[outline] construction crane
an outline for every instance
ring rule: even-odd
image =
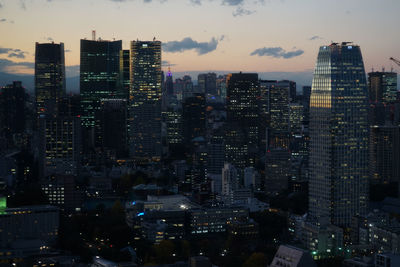
[[[390,61],[391,60],[397,64],[399,67],[400,65],[400,60],[398,60],[392,57],[390,57]]]

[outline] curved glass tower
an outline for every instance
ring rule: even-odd
[[[368,202],[368,140],[369,136],[368,115],[368,93],[365,72],[360,47],[346,43],[338,44],[334,43],[328,46],[320,47],[312,84],[310,103],[310,157],[309,212],[310,218],[319,225],[330,223],[345,227],[350,225],[352,217],[356,215],[365,215]]]

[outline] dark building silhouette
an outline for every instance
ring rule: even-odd
[[[27,111],[26,108],[26,95],[25,88],[23,87],[21,82],[16,81],[9,85],[4,86],[0,90],[0,136],[3,136],[7,141],[8,145],[13,145],[13,137],[18,134],[22,134],[25,132]]]
[[[172,74],[170,70],[170,68],[168,68],[168,71],[166,76],[165,87],[166,95],[168,96],[172,96],[174,93],[174,87]]]
[[[217,87],[216,89],[217,81],[217,77],[215,73],[206,73],[204,74],[199,74],[198,77],[198,89],[200,93],[210,94],[213,95],[217,95]]]
[[[65,69],[64,46],[63,42],[59,44],[51,43],[36,43],[35,56],[35,84],[36,106],[36,112],[38,116],[46,112],[47,110],[51,112],[56,112],[59,99],[65,95],[66,88],[65,75]]]
[[[258,151],[260,123],[259,116],[260,111],[258,100],[260,96],[260,90],[258,78],[258,74],[252,73],[234,73],[227,76],[227,101],[226,105],[227,115],[225,145],[226,161],[232,164],[238,169],[242,169],[248,166],[254,166]]]
[[[400,181],[400,127],[387,122],[385,125],[372,125],[370,131],[370,149],[369,147],[370,163],[369,165],[371,181],[374,184],[383,184]]]
[[[81,120],[80,109],[80,100],[79,96],[70,95],[59,99],[57,112],[55,113],[48,110],[39,117],[38,139],[39,171],[40,178],[44,178],[54,174],[63,175],[77,175],[79,171],[81,162],[82,142]]]
[[[120,59],[119,80],[120,84],[119,84],[121,92],[120,97],[127,100],[129,99],[130,83],[130,50],[121,50],[120,53]]]
[[[161,56],[161,41],[131,41],[131,90],[129,107],[130,116],[129,120],[130,126],[130,139],[129,143],[131,155],[137,159],[147,161],[151,160],[156,161],[160,160],[162,151],[161,138],[161,97],[162,91]]]
[[[85,151],[91,147],[98,146],[102,144],[95,144],[95,117],[96,111],[100,109],[101,99],[120,98],[124,96],[123,87],[119,87],[120,59],[120,52],[122,49],[122,41],[87,40],[82,39],[80,43],[80,89],[82,112],[82,120],[83,134],[85,141]]]
[[[378,102],[384,103],[393,102],[397,100],[397,73],[393,72],[369,72],[368,77],[369,99],[371,103]]]
[[[183,124],[184,139],[186,144],[189,146],[193,138],[202,136],[203,137],[205,136],[206,126],[206,103],[204,94],[196,94],[192,97],[186,98],[182,104]]]
[[[302,98],[303,110],[304,120],[303,118],[304,125],[308,126],[309,122],[309,116],[310,102],[311,86],[303,86],[303,94]]]
[[[127,135],[127,99],[102,99],[100,109],[97,111],[96,116],[97,125],[100,126],[95,130],[99,132],[95,135],[99,138],[98,142],[102,144],[101,146],[103,150],[109,150],[115,157],[119,158],[123,157],[127,157],[128,152]]]

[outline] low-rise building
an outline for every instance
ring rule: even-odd
[[[9,259],[22,258],[34,255],[38,255],[47,251],[55,242],[58,236],[59,222],[59,208],[52,206],[27,206],[29,207],[14,208],[10,208],[0,211],[0,260],[5,260]]]

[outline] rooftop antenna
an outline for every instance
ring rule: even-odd
[[[382,66],[382,72],[385,72],[385,68],[386,67]]]
[[[95,41],[96,39],[96,31],[94,30],[92,30],[92,40]]]
[[[153,41],[156,41],[156,37],[153,37]]]
[[[372,72],[374,72],[374,67],[372,67]]]

